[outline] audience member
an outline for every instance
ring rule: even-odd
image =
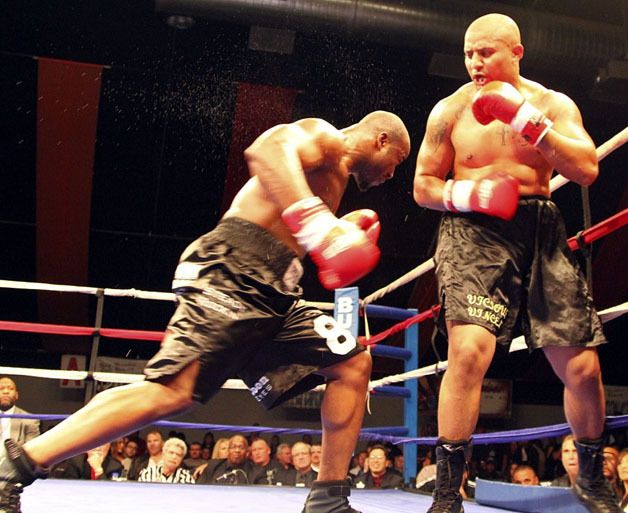
[[[193,472],[196,468],[202,464],[208,462],[202,458],[202,445],[198,442],[192,442],[189,447],[187,458],[184,461],[184,467]]]
[[[279,436],[280,435],[274,434],[271,437],[270,443],[271,453],[271,458],[275,459],[277,448],[281,443],[281,440]]]
[[[271,452],[270,447],[265,440],[261,438],[257,438],[251,445],[250,450],[252,462],[261,468],[261,472],[253,484],[264,484],[275,485],[281,483],[283,467],[278,461],[271,459]]]
[[[0,443],[4,443],[5,440],[10,438],[22,445],[40,434],[40,420],[9,418],[2,418],[0,421]],[[29,413],[16,405],[20,395],[16,384],[10,377],[0,377],[0,412],[5,415],[24,414]]]
[[[605,446],[603,449],[603,475],[609,483],[618,500],[622,498],[622,484],[618,475],[619,451],[615,446]]]
[[[561,440],[556,443],[550,443],[547,448],[546,455],[546,468],[543,477],[543,481],[552,481],[564,475],[565,471],[561,461]]]
[[[205,463],[206,462],[211,458],[213,448],[211,448],[208,446],[203,446],[201,450],[201,456]]]
[[[138,448],[139,446],[136,438],[131,438],[126,441],[124,448],[124,457],[121,462],[124,468],[124,474],[127,478],[133,461],[137,454]]]
[[[370,448],[368,456],[368,472],[364,472],[358,475],[354,480],[354,486],[357,488],[380,488],[382,489],[403,487],[403,476],[397,470],[393,469],[387,457],[387,451],[385,447],[380,445],[376,445]]]
[[[178,432],[174,430],[171,430],[168,434],[167,439],[173,438],[177,438],[183,441],[187,446],[187,442],[186,435],[182,432]]]
[[[146,442],[147,452],[142,456],[134,459],[129,470],[128,479],[133,480],[137,480],[141,471],[146,468],[156,466],[161,462],[164,443],[162,433],[158,430],[150,430],[146,437]]]
[[[110,447],[110,454],[111,458],[119,462],[122,469],[119,478],[127,479],[128,470],[124,464],[125,456],[124,452],[127,439],[123,438],[115,440],[111,442]]]
[[[628,512],[628,449],[623,449],[620,454],[619,458],[618,469],[619,478],[621,482],[623,489],[622,493],[622,497],[620,501],[620,506],[624,512]]]
[[[302,487],[311,487],[312,483],[316,480],[318,474],[311,468],[311,446],[304,442],[296,442],[292,447],[291,451],[292,459],[292,464],[294,468],[283,471],[283,485]]]
[[[229,439],[228,448],[228,453],[226,458],[212,459],[207,463],[198,467],[195,474],[197,484],[253,484],[261,472],[261,468],[257,466],[247,458],[248,444],[246,438],[241,435],[234,435]]]
[[[321,443],[311,444],[311,466],[314,471],[318,473],[320,469],[321,458],[322,452],[322,447]]]
[[[284,470],[288,470],[293,468],[292,461],[292,453],[290,445],[285,443],[281,443],[277,448],[275,459],[283,466]]]
[[[169,439],[163,444],[162,459],[156,466],[148,466],[141,471],[139,476],[138,481],[143,482],[182,483],[193,484],[194,480],[190,471],[182,466],[187,450],[185,442],[181,439],[174,437]]]
[[[215,440],[214,435],[211,431],[208,431],[204,434],[202,442],[202,447],[208,447],[210,456],[212,452],[215,444]],[[210,459],[209,457],[205,459]]]
[[[497,468],[497,462],[494,456],[490,452],[485,461],[480,462],[480,467],[478,473],[478,477],[486,480],[499,481],[503,481],[503,476]]]
[[[536,472],[532,466],[524,464],[517,466],[513,473],[512,478],[512,482],[516,484],[528,486],[540,484],[538,476]]]
[[[508,474],[507,473],[508,478],[508,482],[514,483],[514,474],[519,465],[513,462],[511,462],[507,470]]]
[[[210,459],[222,459],[227,458],[229,446],[229,438],[220,438],[215,442]]]
[[[572,487],[575,482],[579,470],[578,456],[574,441],[574,436],[571,434],[564,436],[561,447],[561,461],[566,473],[562,476],[553,480],[550,486],[567,487]]]
[[[124,450],[124,454],[125,458],[127,458],[131,460],[137,456],[138,454],[139,445],[137,439],[133,438],[129,438],[126,442]]]
[[[393,469],[397,471],[401,474],[403,475],[404,470],[405,460],[404,456],[401,452],[401,454],[396,454],[393,458]]]
[[[361,473],[366,471],[365,467],[365,463],[368,456],[368,452],[364,450],[358,453],[355,457],[355,463],[349,471],[350,476],[356,476]]]
[[[110,448],[111,444],[107,443],[83,454],[72,457],[59,463],[52,468],[50,475],[51,478],[66,479],[105,480],[119,479],[123,472],[123,468],[122,464],[111,456]]]

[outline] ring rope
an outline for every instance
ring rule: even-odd
[[[363,337],[359,337],[360,343],[367,346],[374,345],[396,333],[406,329],[413,324],[420,323],[430,318],[433,318],[440,309],[440,305],[435,305],[430,309],[422,312],[394,325],[390,328],[380,333],[369,338],[368,334]]]
[[[0,288],[6,288],[28,290],[33,290],[59,292],[72,292],[93,295],[97,295],[101,293],[106,296],[119,297],[129,297],[134,298],[167,301],[175,301],[177,296],[173,293],[147,291],[139,290],[134,288],[128,289],[101,288],[93,287],[54,284],[7,280],[0,280]]]
[[[44,378],[75,380],[85,380],[90,379],[101,382],[120,383],[130,383],[144,380],[144,376],[140,374],[97,372],[23,368],[0,366],[0,374],[15,375]],[[383,386],[442,372],[447,369],[447,360],[418,369],[404,373],[390,376],[369,382],[369,390]],[[620,305],[603,310],[598,315],[603,323],[610,321],[628,312],[628,301]],[[249,389],[242,381],[237,379],[228,379],[222,388],[233,389]],[[523,335],[513,339],[510,350],[512,352],[527,349]],[[0,320],[0,330],[4,323]],[[313,389],[321,390],[323,386]]]
[[[621,212],[591,227],[568,239],[567,243],[570,249],[574,251],[578,249],[582,249],[583,245],[587,245],[602,237],[607,235],[625,226],[628,222],[628,208]],[[416,323],[420,323],[429,318],[434,317],[440,308],[440,305],[436,305],[431,308],[400,323],[395,325],[381,333],[370,337],[361,337],[361,342],[365,345],[373,345],[406,328]],[[387,287],[391,287],[397,282],[393,282]],[[368,296],[364,301],[365,306],[367,304]]]
[[[622,211],[603,221],[587,229],[580,232],[576,235],[567,240],[569,248],[574,251],[578,249],[582,250],[585,247],[596,240],[613,232],[624,226],[628,223],[628,207]]]
[[[518,441],[524,441],[542,438],[561,436],[569,433],[571,429],[567,423],[546,426],[478,434],[473,435],[473,445],[500,444]],[[235,432],[275,433],[279,434],[296,435],[308,434],[316,436],[322,434],[322,430],[303,428],[281,428],[265,426],[240,426],[217,424],[195,423],[161,420],[150,425],[162,427]],[[360,431],[360,439],[376,439],[389,441],[395,444],[413,443],[423,445],[435,445],[438,437],[418,437],[414,438],[395,435],[407,433],[407,428],[403,426],[382,426],[384,427],[364,428]],[[0,414],[0,419],[4,417],[12,418],[55,421],[64,419],[70,416],[69,414],[16,414],[6,415]],[[628,426],[628,414],[619,416],[606,416],[605,430],[621,429]]]
[[[387,376],[378,380],[370,381],[369,385],[369,389],[375,388],[405,381],[411,379],[417,379],[421,377],[444,372],[448,366],[448,361],[446,360],[415,370],[399,374]],[[628,312],[628,302],[604,310],[598,313],[602,323],[608,322]],[[519,336],[512,340],[509,352],[513,352],[527,349],[524,336]]]
[[[0,330],[79,336],[89,336],[97,333],[104,337],[160,341],[163,337],[163,332],[157,331],[101,328],[9,321],[0,321]],[[87,294],[95,294],[102,290],[107,295],[119,297],[131,297],[149,299],[168,299],[176,297],[173,293],[152,292],[133,289],[101,289],[90,287],[85,287],[5,280],[0,280],[0,288],[12,288],[34,290],[77,292]],[[568,246],[573,250],[577,250],[582,242],[586,245],[621,228],[628,223],[628,208],[567,240]],[[416,315],[391,328],[382,334],[367,338],[369,342],[362,342],[366,345],[372,345],[409,326],[433,316],[440,307],[436,306],[430,310]],[[313,306],[329,307],[330,303],[304,302]],[[387,286],[392,286],[407,275]],[[368,297],[362,302],[366,305],[369,301]]]
[[[377,290],[362,300],[363,305],[371,303],[380,299],[387,294],[423,275],[435,267],[435,262],[433,258],[429,259],[388,285]],[[628,126],[620,132],[604,143],[595,150],[599,161],[628,141]],[[570,181],[559,173],[550,180],[550,191],[553,192]]]
[[[175,301],[176,297],[175,293],[146,291],[135,289],[119,289],[64,285],[8,280],[0,280],[0,288],[64,292],[74,292],[95,295],[102,293],[106,296],[121,297],[129,297],[142,299]],[[429,259],[414,269],[383,288],[379,289],[365,298],[362,302],[366,304],[376,301],[388,293],[429,271],[435,267],[433,259]],[[628,142],[628,126],[600,146],[596,150],[598,160],[602,160],[609,154]],[[550,191],[553,192],[570,181],[561,175],[555,175],[550,182]],[[306,302],[326,311],[333,307],[333,303],[315,302]]]

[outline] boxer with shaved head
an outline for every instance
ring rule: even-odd
[[[602,437],[606,407],[596,346],[606,341],[585,282],[566,243],[564,222],[555,204],[550,199],[550,178],[554,170],[580,185],[589,186],[599,174],[595,147],[583,124],[579,109],[569,97],[521,76],[519,67],[525,53],[517,23],[505,15],[493,13],[477,18],[467,28],[464,41],[464,60],[471,81],[438,103],[429,115],[425,135],[418,155],[414,188],[414,199],[422,206],[444,211],[435,258],[441,304],[439,326],[449,339],[448,366],[441,385],[438,412],[437,477],[431,513],[459,513],[463,511],[459,490],[470,447],[470,438],[478,420],[482,382],[498,344],[506,348],[514,337],[523,333],[530,349],[541,348],[565,386],[564,403],[566,417],[575,435],[581,469],[574,490],[581,502],[593,513],[619,513],[602,475]]]
[[[376,212],[364,208],[339,218],[335,215],[351,176],[362,191],[392,178],[396,168],[410,152],[409,133],[400,118],[389,112],[375,111],[349,127],[338,129],[322,119],[309,118],[273,127],[259,136],[244,154],[251,175],[216,228],[193,242],[182,254],[172,285],[177,295],[177,307],[158,352],[147,364],[145,381],[104,391],[68,419],[23,447],[9,439],[0,448],[0,512],[18,513],[21,488],[44,474],[47,466],[166,417],[185,411],[196,401],[208,401],[229,377],[242,377],[256,400],[269,409],[325,381],[327,385],[321,411],[323,434],[323,456],[319,475],[307,498],[304,513],[351,513],[346,475],[362,422],[371,364],[370,356],[349,332],[316,308],[298,303],[303,291],[299,285],[302,270],[300,260],[307,253],[317,267],[321,284],[328,289],[346,286],[366,275],[377,265],[380,254],[377,244],[380,226]]]

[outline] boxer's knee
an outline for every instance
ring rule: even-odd
[[[596,350],[585,350],[573,359],[567,366],[567,371],[565,377],[565,385],[578,389],[583,389],[597,386],[601,381],[601,370]]]
[[[476,381],[483,378],[492,360],[495,349],[495,336],[482,327],[473,325],[453,325],[449,331],[448,372],[455,374],[458,379],[465,381]]]
[[[573,389],[581,389],[596,385],[601,382],[601,369],[597,352],[595,348],[557,347],[546,347],[544,351],[558,377],[562,380],[566,387]]]
[[[372,359],[370,353],[363,351],[356,354],[352,357],[344,361],[322,370],[320,373],[328,379],[335,380],[339,380],[345,383],[360,386],[365,385],[368,381],[370,377],[372,366]]]

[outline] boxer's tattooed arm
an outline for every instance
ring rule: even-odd
[[[459,105],[454,115],[457,120],[461,120],[460,119],[462,116],[464,111],[467,107],[466,105],[462,104],[463,105]]]
[[[428,130],[427,137],[427,141],[433,153],[437,151],[444,139],[447,132],[448,127],[448,123],[442,119],[440,119]]]

